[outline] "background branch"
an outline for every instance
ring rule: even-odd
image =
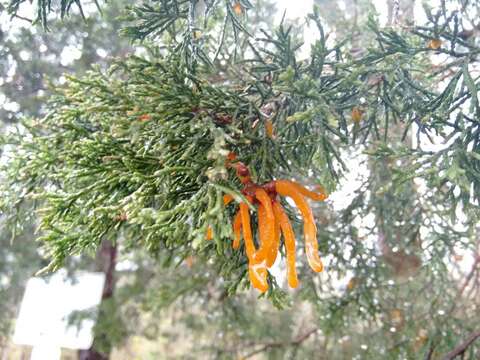
[[[319,328],[314,328],[310,330],[294,339],[289,342],[272,342],[265,344],[260,348],[249,353],[242,358],[246,359],[251,357],[257,354],[265,351],[272,348],[278,348],[290,346],[297,346],[304,342],[305,341],[312,335],[318,332]]]
[[[460,344],[451,351],[444,356],[442,360],[449,360],[453,359],[458,356],[463,354],[467,349],[476,339],[480,337],[480,331],[477,331],[469,336],[464,342]]]

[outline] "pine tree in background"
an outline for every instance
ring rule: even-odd
[[[193,308],[180,304],[183,325],[192,331],[192,339],[203,340],[206,347],[191,349],[200,356],[223,357],[236,356],[251,357],[265,352],[276,359],[285,355],[302,358],[396,358],[476,356],[478,285],[479,106],[477,94],[479,84],[477,25],[479,4],[466,1],[443,2],[439,8],[425,7],[427,23],[418,25],[408,22],[414,3],[391,1],[389,25],[381,28],[375,16],[365,17],[365,9],[357,4],[345,21],[353,20],[353,31],[329,37],[321,22],[333,29],[333,19],[324,17],[318,6],[308,18],[319,34],[306,61],[296,58],[301,44],[298,32],[286,23],[264,32],[247,21],[255,8],[249,2],[154,1],[130,8],[123,34],[152,43],[148,54],[120,59],[106,71],[95,70],[82,77],[70,77],[50,100],[45,117],[22,119],[23,128],[3,140],[17,150],[9,153],[3,200],[4,213],[15,214],[19,204],[34,199],[39,210],[41,235],[52,260],[49,269],[59,268],[70,255],[95,251],[102,241],[109,240],[132,252],[144,247],[164,264],[179,266],[160,274],[143,299],[152,315],[179,297]],[[242,204],[250,194],[246,177],[258,184],[293,178],[303,184],[323,186],[330,192],[353,184],[342,179],[357,168],[362,168],[348,205],[338,209],[324,203],[314,206],[320,252],[328,267],[321,277],[312,276],[307,264],[301,239],[303,224],[293,207],[283,202],[295,227],[300,290],[289,295],[269,272],[266,298],[277,307],[294,306],[280,312],[261,300],[241,296],[247,287],[252,257],[245,248],[231,249],[236,206],[224,205],[224,196]],[[48,14],[58,9],[39,1],[37,21],[47,26]],[[259,206],[252,204],[253,234],[262,229]],[[457,264],[461,253],[472,260],[467,272]],[[60,3],[62,17],[78,1]],[[223,341],[212,341],[208,333],[221,333]],[[22,1],[12,1],[10,10],[14,13]],[[255,235],[256,246],[264,245]]]
[[[62,84],[64,72],[83,74],[93,62],[105,68],[112,59],[132,50],[126,40],[119,38],[117,17],[126,4],[118,3],[104,9],[105,17],[101,19],[91,19],[84,21],[78,17],[73,17],[60,21],[51,21],[49,32],[39,31],[29,25],[29,20],[24,18],[15,23],[7,21],[5,8],[0,7],[0,14],[2,21],[0,43],[0,66],[1,70],[0,89],[3,105],[0,109],[0,116],[6,124],[2,129],[8,131],[8,124],[14,124],[22,116],[43,116],[45,112],[44,101],[50,94],[50,88]],[[38,247],[33,235],[35,218],[26,213],[22,215],[24,231],[17,237],[4,225],[0,236],[0,277],[2,281],[0,288],[1,327],[0,332],[0,358],[9,358],[13,355],[7,345],[8,336],[11,332],[11,326],[17,314],[26,281],[40,269],[48,264]],[[85,257],[70,260],[66,265],[70,272],[77,268],[84,269],[94,269],[93,261]],[[111,342],[118,343],[124,337],[111,335]],[[114,334],[124,333],[118,322],[114,324],[118,330]],[[63,32],[65,26],[75,30]],[[2,225],[7,221],[2,217]]]

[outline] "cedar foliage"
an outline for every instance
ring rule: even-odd
[[[373,322],[381,311],[397,319],[400,300],[425,294],[421,284],[445,283],[436,289],[428,289],[428,296],[453,300],[457,294],[444,270],[456,248],[475,248],[477,236],[480,157],[478,39],[462,26],[469,12],[478,12],[477,2],[461,2],[457,10],[425,8],[428,20],[426,24],[382,28],[372,15],[365,26],[373,37],[359,50],[352,48],[353,38],[329,41],[322,25],[321,10],[317,6],[309,17],[319,33],[307,59],[297,59],[301,44],[292,27],[283,22],[274,31],[250,31],[247,24],[251,3],[241,2],[243,13],[235,14],[232,2],[207,1],[200,12],[197,1],[151,1],[132,7],[124,33],[134,39],[148,39],[155,42],[148,56],[120,59],[107,71],[94,70],[83,78],[73,78],[49,101],[49,112],[43,119],[24,119],[22,131],[4,138],[16,149],[5,169],[9,182],[4,190],[3,210],[11,215],[25,199],[34,199],[40,211],[42,239],[52,255],[51,269],[57,268],[69,255],[94,249],[103,238],[122,242],[129,250],[142,246],[155,255],[167,254],[167,263],[178,263],[191,254],[212,262],[216,273],[224,277],[226,293],[233,294],[245,280],[246,262],[243,254],[230,250],[232,214],[222,206],[222,195],[227,193],[241,199],[239,180],[225,167],[225,156],[232,150],[250,167],[257,182],[293,177],[322,184],[332,192],[355,159],[369,165],[371,171],[357,190],[351,205],[334,215],[324,207],[317,209],[325,226],[320,229],[320,252],[330,257],[325,284],[304,274],[303,295],[317,307],[323,329],[348,327],[349,312],[359,312],[362,319]],[[429,337],[419,345],[427,354],[432,343],[445,352],[454,341],[453,335],[440,340],[444,323],[439,320]],[[353,275],[345,295],[321,295],[319,290],[332,289],[333,276]],[[378,237],[378,246],[362,239],[358,218],[374,212],[377,221],[364,235]],[[271,276],[272,288],[267,295],[279,307],[288,301]],[[39,1],[39,18],[46,27],[47,12],[55,9]],[[265,126],[267,118],[274,122],[276,138],[267,137]],[[215,243],[204,241],[207,225],[212,225]],[[424,150],[426,141],[443,144],[440,150]],[[381,287],[392,287],[391,295],[376,299]],[[446,62],[433,66],[431,56],[445,55]],[[421,179],[429,191],[421,191],[412,179]],[[412,323],[410,339],[421,331]],[[461,230],[457,225],[459,208],[463,213]],[[404,281],[413,274],[419,282]],[[63,17],[69,7],[59,8]],[[441,39],[440,47],[431,43]]]

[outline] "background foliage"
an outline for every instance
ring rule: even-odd
[[[425,5],[419,20],[414,1],[388,2],[388,17],[376,14],[370,1],[344,2],[343,16],[335,16],[337,2],[321,1],[307,20],[316,41],[304,51],[302,27],[271,22],[272,4],[240,2],[241,13],[228,2],[161,1],[132,6],[120,22],[112,22],[112,35],[89,41],[73,70],[78,75],[65,77],[65,84],[56,88],[47,105],[28,95],[1,117],[11,122],[22,118],[20,132],[11,132],[3,139],[10,162],[5,169],[3,200],[4,217],[17,231],[26,227],[25,212],[33,204],[40,208],[41,236],[55,268],[73,254],[95,252],[102,239],[114,240],[133,264],[117,274],[119,287],[109,303],[122,324],[103,324],[114,345],[126,341],[131,345],[136,333],[154,342],[166,341],[160,352],[170,349],[171,357],[216,358],[264,356],[268,358],[437,358],[455,355],[466,339],[478,336],[478,265],[479,107],[478,98],[479,76],[478,3],[474,1],[448,1]],[[258,182],[293,176],[304,183],[322,184],[333,193],[329,202],[315,206],[320,250],[328,269],[320,276],[312,276],[299,252],[300,290],[285,292],[282,276],[271,277],[272,289],[263,300],[247,289],[244,255],[230,251],[230,210],[218,205],[222,192],[238,192],[239,184],[223,165],[227,151],[233,150],[251,167]],[[5,79],[1,91],[11,99],[19,99],[24,87],[41,91],[43,85],[35,85],[29,66],[41,66],[41,53],[24,62],[20,49],[33,35],[52,36],[53,49],[67,43],[71,29],[108,25],[72,15],[60,30],[46,34],[38,28],[25,28],[0,48],[8,54],[4,68],[26,71],[21,83]],[[49,8],[38,2],[37,23],[52,28],[57,22],[47,20],[59,13],[62,18],[76,1]],[[85,72],[86,66],[98,60],[99,48],[120,57],[112,66]],[[132,49],[115,37],[118,27],[135,42]],[[265,132],[265,119],[272,119],[276,135],[272,140]],[[465,346],[465,358],[477,358],[478,345]],[[214,227],[215,242],[206,242],[204,236],[208,223]],[[56,84],[62,64],[53,63],[51,77]],[[114,17],[110,5],[100,5],[107,21]],[[351,119],[354,107],[363,112],[360,122]],[[174,345],[179,341],[193,345],[182,352]],[[8,10],[14,14],[20,2],[13,1]],[[14,247],[1,247],[8,254],[18,254]],[[140,56],[122,56],[136,49]],[[441,40],[441,47],[432,45],[432,40]],[[19,156],[8,152],[13,145]],[[101,33],[90,27],[88,34]]]

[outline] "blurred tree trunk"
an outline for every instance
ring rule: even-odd
[[[97,254],[96,263],[96,271],[103,272],[105,275],[105,281],[98,319],[99,323],[103,317],[110,315],[102,311],[102,304],[112,298],[114,294],[115,282],[114,274],[115,270],[117,250],[117,246],[108,240],[104,240]],[[91,348],[87,350],[79,350],[78,357],[79,355],[79,360],[108,360],[111,347],[107,335],[102,333],[95,333],[95,336],[93,344]],[[108,344],[108,350],[102,349],[103,351],[96,350],[95,344],[99,342]]]
[[[379,225],[378,238],[379,247],[384,261],[390,266],[394,277],[406,277],[416,272],[421,267],[421,259],[414,253],[420,245],[419,227],[412,227],[409,232],[401,226],[396,226],[396,223],[403,221],[406,228],[409,219],[421,215],[416,209],[415,201],[417,197],[415,186],[412,179],[407,185],[411,191],[405,191],[409,198],[402,198],[402,209],[389,214],[389,209],[394,209],[398,200],[391,186],[392,180],[392,165],[397,167],[387,159],[380,162],[371,162],[370,170],[375,178],[376,187],[374,191],[377,221]],[[388,0],[388,25],[404,25],[414,22],[414,12],[415,0]],[[400,135],[404,133],[404,124],[398,121],[390,131],[391,137],[390,141],[394,144],[412,146],[410,130],[403,141]],[[402,167],[409,165],[403,159]],[[388,188],[388,192],[383,192],[383,188]]]

